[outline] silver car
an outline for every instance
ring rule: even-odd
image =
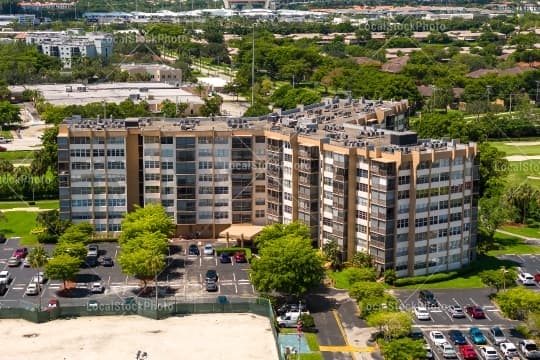
[[[41,290],[41,286],[38,283],[32,282],[27,286],[25,293],[27,295],[37,295],[39,294]]]

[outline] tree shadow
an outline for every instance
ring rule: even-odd
[[[78,283],[86,283],[97,282],[103,280],[98,275],[94,274],[84,274],[86,273],[80,274],[80,273],[76,275],[76,277],[75,281]]]
[[[57,297],[70,298],[83,298],[89,295],[90,295],[90,293],[89,289],[83,288],[67,288],[69,289],[65,289],[57,290],[55,293]]]

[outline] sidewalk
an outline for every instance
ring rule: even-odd
[[[497,229],[496,232],[510,236],[511,236],[522,239],[528,242],[535,244],[540,244],[540,238],[528,237],[522,235],[516,234],[506,231]]]

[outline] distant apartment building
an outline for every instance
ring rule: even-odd
[[[137,74],[142,74],[148,76],[150,81],[157,82],[175,83],[182,84],[182,70],[167,65],[161,64],[120,64],[121,71],[128,72],[131,77]]]
[[[15,15],[0,14],[0,24],[5,25],[13,23],[15,23],[23,25],[37,25],[41,22],[36,17],[36,15],[32,14],[13,14]]]
[[[84,57],[95,58],[100,57],[107,59],[112,56],[113,48],[113,39],[112,35],[105,33],[84,33],[76,28],[72,30],[57,32],[33,32],[27,33],[25,37],[26,43],[36,45],[39,51],[47,55],[59,58],[65,68],[71,68],[74,59]]]
[[[26,11],[31,11],[52,10],[65,10],[74,8],[77,4],[74,2],[19,2],[18,5],[20,8]]]
[[[93,223],[97,231],[114,235],[121,230],[122,215],[136,206],[160,202],[175,221],[177,234],[187,236],[194,233],[213,238],[235,224],[260,225],[298,221],[308,226],[313,240],[320,246],[333,240],[338,243],[345,261],[361,250],[372,254],[379,270],[396,269],[398,276],[412,276],[459,268],[474,261],[476,253],[478,174],[477,144],[463,144],[451,139],[428,140],[418,139],[416,133],[402,130],[408,110],[408,101],[327,100],[322,103],[274,113],[258,118],[216,118],[95,120],[68,118],[61,124],[58,137],[60,212],[62,218]]]

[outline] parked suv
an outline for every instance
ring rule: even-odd
[[[427,290],[421,290],[419,294],[419,298],[421,302],[422,302],[427,306],[438,306],[438,303],[434,295],[431,291]]]
[[[533,275],[529,273],[523,272],[519,272],[518,276],[518,280],[524,285],[531,286],[535,285],[535,281]]]
[[[528,359],[540,359],[540,352],[536,344],[533,340],[521,340],[519,343],[519,348],[527,360]]]

